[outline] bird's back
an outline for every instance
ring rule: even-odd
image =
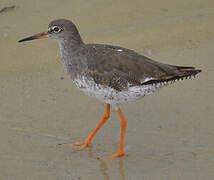
[[[142,85],[145,83],[152,83],[172,80],[179,79],[193,75],[195,75],[201,71],[194,68],[195,67],[190,67],[174,66],[157,62],[139,54],[134,51],[116,46],[105,45],[97,44],[87,44],[85,49],[84,47],[82,51],[86,50],[88,52],[82,53],[86,56],[85,60],[87,61],[87,73],[99,83],[109,85],[118,90],[122,90],[126,89],[130,86]]]
[[[79,48],[77,52],[76,57],[81,53],[81,58],[77,58],[77,61],[82,61],[81,64],[84,64],[81,72],[78,72],[79,76],[72,81],[82,90],[89,95],[97,98],[107,103],[112,104],[118,104],[125,101],[133,101],[139,98],[152,93],[164,86],[171,84],[177,80],[181,80],[187,78],[191,78],[201,71],[197,70],[193,67],[174,66],[157,62],[150,59],[135,52],[134,51],[116,46],[105,45],[99,44],[88,44]]]

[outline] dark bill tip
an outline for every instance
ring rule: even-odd
[[[48,37],[48,33],[46,32],[41,32],[43,33],[39,33],[29,37],[22,39],[18,41],[19,43],[22,42],[31,40],[38,39],[47,38]]]

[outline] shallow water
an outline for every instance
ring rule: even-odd
[[[48,180],[58,179],[62,180],[85,179],[125,180],[134,179],[177,180],[213,179],[214,175],[214,110],[213,101],[214,79],[213,62],[214,42],[214,13],[212,0],[178,0],[174,1],[166,0],[160,4],[155,1],[137,0],[130,1],[126,0],[92,1],[81,0],[71,1],[47,1],[3,0],[0,5],[0,9],[9,6],[15,5],[14,9],[0,13],[0,47],[1,51],[0,82],[0,143],[0,179],[20,180],[25,179],[43,179]],[[78,152],[77,148],[63,147],[57,146],[58,143],[79,141],[85,139],[100,120],[105,110],[105,105],[95,99],[86,96],[75,87],[64,73],[60,61],[59,50],[56,42],[49,40],[39,40],[22,44],[17,43],[18,39],[46,30],[47,26],[51,20],[64,17],[73,20],[78,27],[85,42],[118,45],[129,48],[164,63],[189,66],[195,66],[203,70],[195,80],[179,82],[137,102],[128,104],[121,107],[128,121],[125,149],[129,156],[122,158],[110,160],[97,159],[109,153],[116,152],[119,143],[120,127],[120,121],[116,112],[112,110],[111,118],[96,136],[92,142],[92,147]]]

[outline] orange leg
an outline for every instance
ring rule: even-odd
[[[108,119],[109,119],[110,115],[110,104],[107,104],[106,111],[106,113],[104,115],[102,120],[101,121],[94,130],[88,137],[89,138],[84,139],[86,140],[82,142],[78,142],[73,144],[60,144],[63,146],[80,146],[80,149],[82,149],[86,147],[90,146],[90,143],[92,139],[97,132]]]
[[[126,154],[123,149],[124,147],[125,131],[126,133],[127,122],[121,110],[120,109],[119,107],[118,110],[117,110],[120,117],[121,123],[121,130],[120,145],[117,153],[110,156],[104,158],[110,158],[108,159],[113,158],[119,157],[121,156],[126,155]]]

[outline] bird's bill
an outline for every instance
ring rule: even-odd
[[[43,33],[39,33],[29,37],[19,40],[18,42],[22,42],[31,40],[38,39],[47,38],[48,37],[48,33],[46,32],[41,32]]]

